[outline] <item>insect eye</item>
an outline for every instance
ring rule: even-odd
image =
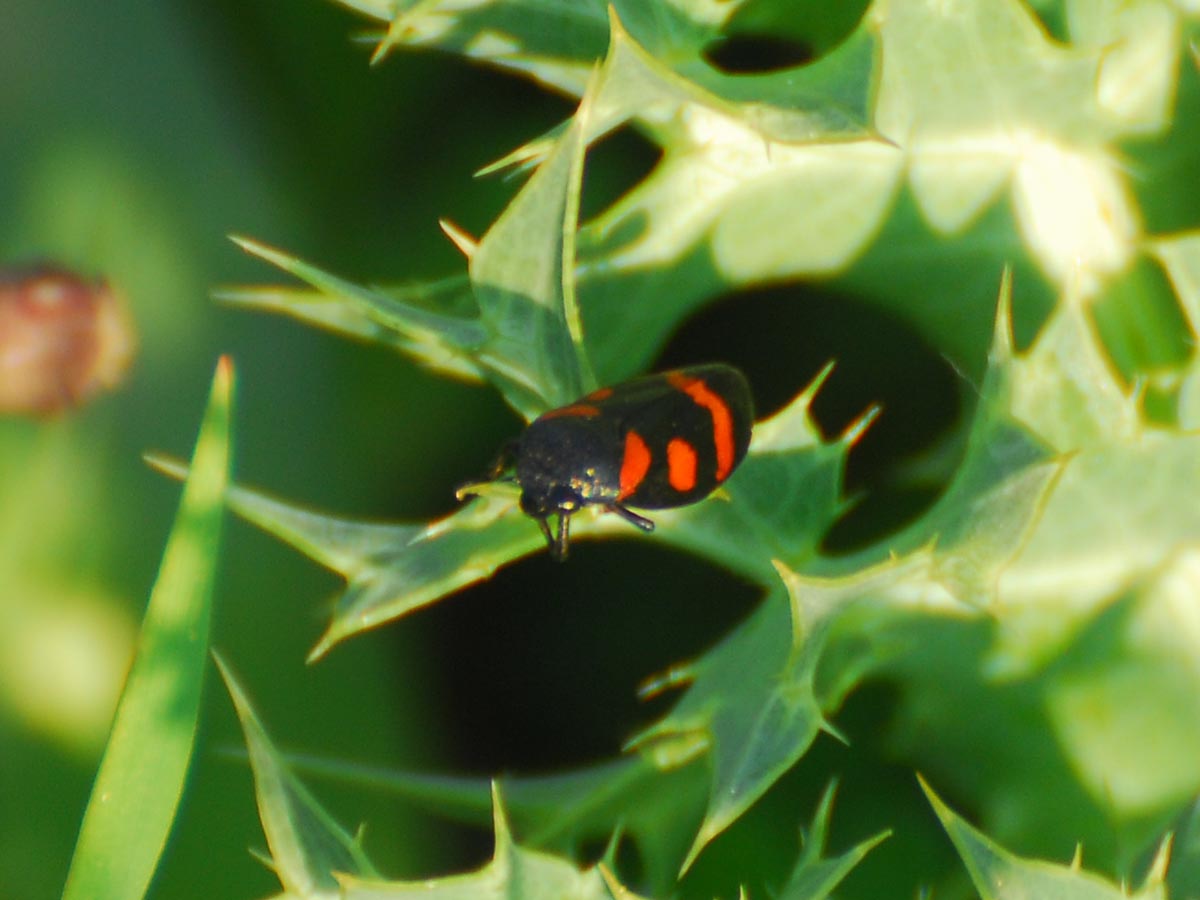
[[[522,492],[519,501],[519,505],[522,512],[529,516],[541,518],[551,513],[552,507],[547,503],[544,495],[535,494],[527,490]]]

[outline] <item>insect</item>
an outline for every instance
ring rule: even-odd
[[[660,509],[687,505],[703,499],[730,476],[748,451],[753,419],[753,401],[747,380],[739,370],[724,364],[704,364],[642,377],[594,391],[572,403],[543,413],[502,453],[497,472],[515,467],[514,479],[521,489],[520,508],[539,524],[554,559],[563,560],[568,555],[570,517],[586,505],[599,506],[649,533],[655,523],[629,508]],[[558,516],[553,532],[549,519]]]

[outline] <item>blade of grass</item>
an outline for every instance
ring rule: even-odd
[[[224,356],[219,363],[182,499],[144,619],[136,655],[119,704],[108,743],[84,817],[63,895],[63,900],[136,900],[145,894],[158,863],[178,807],[194,742],[207,649],[213,583],[229,464],[229,430],[233,375],[232,362]]]

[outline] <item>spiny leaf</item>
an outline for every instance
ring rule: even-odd
[[[803,84],[822,81],[825,68],[836,70],[843,86],[858,83],[866,97],[873,42],[864,28],[833,54],[780,80],[756,84],[760,93],[749,99],[744,92],[714,93],[727,83],[698,84],[663,66],[614,20],[610,52],[601,73],[595,121],[599,133],[637,117],[663,148],[663,157],[651,175],[581,230],[579,278],[588,316],[590,343],[599,370],[619,378],[651,353],[681,318],[705,300],[733,286],[804,275],[837,273],[859,255],[881,226],[902,172],[902,154],[894,147],[868,135],[864,125],[848,121],[841,104],[805,106]]]
[[[983,900],[1014,900],[1034,897],[1046,900],[1126,900],[1131,897],[1149,900],[1165,900],[1166,894],[1161,879],[1149,881],[1142,889],[1131,895],[1119,886],[1081,868],[1077,861],[1070,866],[1021,858],[1011,853],[974,828],[944,804],[924,780],[920,779],[921,786],[955,847]]]
[[[1129,5],[1075,2],[1066,4],[1072,45],[1101,50],[1096,92],[1100,106],[1109,117],[1122,125],[1127,132],[1156,133],[1169,125],[1176,91],[1181,53],[1180,28],[1183,10],[1152,4]]]
[[[1004,611],[994,665],[1011,673],[1025,671],[1052,656],[1096,608],[1162,565],[1178,547],[1200,539],[1199,500],[1186,499],[1200,471],[1200,444],[1195,436],[1147,425],[1134,396],[1120,385],[1094,332],[1073,304],[1063,304],[1057,309],[1027,353],[1002,358],[993,367],[976,427],[985,439],[963,465],[968,470],[972,457],[989,453],[996,459],[1013,459],[1000,436],[986,437],[987,421],[1018,420],[1031,434],[1072,455],[1058,457],[1053,484],[1037,501],[1037,522],[1004,570],[999,599]],[[1046,621],[1046,604],[1073,613]],[[1031,640],[1028,627],[1038,628],[1037,640]]]
[[[287,756],[292,769],[381,792],[389,792],[421,804],[440,814],[473,825],[487,825],[492,814],[491,787],[493,781],[504,797],[509,818],[526,847],[568,853],[587,842],[602,841],[617,833],[636,844],[643,859],[644,879],[663,893],[675,887],[678,866],[692,838],[689,829],[704,807],[705,777],[700,765],[662,771],[646,757],[631,754],[609,761],[548,775],[505,775],[495,778],[419,774],[307,756]]]
[[[1175,234],[1156,241],[1151,245],[1151,250],[1160,261],[1170,278],[1194,334],[1200,333],[1200,230]]]
[[[247,488],[233,487],[226,494],[231,510],[328,568],[346,577],[348,585],[338,602],[326,632],[310,655],[310,661],[318,659],[342,639],[403,615],[492,574],[501,565],[545,545],[537,529],[525,516],[515,513],[515,495],[493,489],[444,518],[425,525],[391,524],[339,518],[308,511]],[[178,478],[184,471],[181,465],[163,457],[151,457],[154,466]]]
[[[411,294],[425,306],[363,287],[335,276],[290,255],[247,238],[233,237],[233,241],[247,252],[275,265],[326,295],[352,305],[362,314],[392,330],[407,343],[415,357],[465,354],[478,348],[486,337],[482,325],[474,318],[426,308],[431,299],[436,302],[445,300],[452,309],[461,308],[465,284],[451,278],[434,286],[414,288]]]
[[[1138,229],[1137,217],[1115,157],[1100,148],[1121,129],[1097,100],[1100,48],[1087,52],[1055,44],[1044,32],[1031,11],[1017,0],[957,3],[950,7],[918,0],[890,0],[874,4],[870,16],[879,28],[883,58],[875,120],[879,130],[906,149],[913,194],[932,227],[940,232],[959,232],[981,213],[1011,181],[1017,213],[1027,245],[1059,284],[1075,279],[1086,297],[1094,293],[1101,278],[1120,270],[1133,255]]]
[[[692,683],[678,704],[665,718],[637,736],[630,745],[654,755],[664,767],[684,763],[707,749],[712,761],[712,782],[706,815],[683,866],[688,868],[708,842],[730,825],[803,756],[821,729],[837,734],[825,717],[821,701],[836,705],[841,698],[817,698],[814,679],[826,636],[835,619],[853,604],[867,597],[884,603],[891,594],[912,590],[913,581],[928,585],[928,559],[921,556],[888,564],[845,579],[805,578],[779,566],[788,596],[777,590],[766,597],[755,614],[715,648],[690,667]]]
[[[270,850],[272,867],[288,895],[302,898],[335,895],[339,886],[333,873],[352,873],[373,877],[375,871],[357,839],[339,826],[291,771],[276,750],[229,666],[218,656],[216,660],[242,726],[254,775],[259,814]]]
[[[1152,247],[1152,251],[1166,271],[1189,325],[1193,345],[1200,340],[1200,232],[1186,232],[1157,241]],[[1200,428],[1200,357],[1193,353],[1192,360],[1184,374],[1178,396],[1177,423],[1180,428],[1193,431]]]
[[[1164,814],[1200,793],[1200,776],[1195,763],[1195,747],[1200,745],[1200,673],[1195,663],[1200,630],[1190,623],[1200,579],[1200,543],[1174,556],[1154,575],[1136,582],[1083,624],[1050,667],[1041,695],[1058,741],[1083,786],[1116,817],[1146,821],[1134,833],[1156,832]]]
[[[355,521],[309,511],[239,486],[228,491],[230,509],[346,578],[348,585],[337,603],[328,629],[310,656],[316,660],[341,640],[409,613],[490,575],[500,567],[544,546],[536,526],[517,509],[513,488],[499,484],[480,489],[481,496],[448,517],[425,525]],[[824,373],[788,407],[760,426],[743,466],[720,494],[687,508],[660,511],[655,518],[659,526],[652,537],[719,561],[767,586],[775,583],[774,557],[796,566],[813,556],[821,538],[844,509],[840,486],[846,453],[863,426],[851,428],[836,442],[822,440],[808,412]],[[572,532],[576,540],[598,535],[635,534],[627,523],[594,507],[573,516]],[[163,457],[152,457],[155,466],[178,478],[185,468]]]
[[[437,879],[423,879],[415,882],[382,880],[349,874],[339,877],[342,896],[348,900],[367,900],[371,898],[429,898],[433,900],[500,900],[519,897],[525,900],[611,900],[613,895],[598,869],[580,870],[565,859],[526,849],[514,842],[497,790],[494,794],[495,849],[492,860],[476,872]]]
[[[134,662],[124,689],[82,826],[64,891],[65,900],[128,900],[144,896],[168,837],[184,785],[195,737],[209,629],[222,514],[222,500],[228,476],[233,367],[226,357],[218,365],[182,499],[145,616]]]
[[[483,380],[480,367],[462,348],[413,330],[394,311],[382,308],[385,297],[400,305],[396,308],[423,308],[439,314],[447,314],[467,320],[478,315],[467,278],[463,276],[432,283],[375,288],[373,305],[366,305],[361,297],[323,291],[269,286],[225,289],[214,293],[216,299],[237,306],[283,314],[345,336],[388,346],[433,370],[453,377],[476,381]]]
[[[836,784],[831,783],[824,793],[804,841],[803,850],[788,879],[778,896],[782,900],[825,900],[868,853],[891,833],[884,832],[861,842],[843,853],[833,857],[824,857],[829,821],[831,816]]]
[[[996,768],[987,778],[959,775],[976,790],[979,807],[1012,823],[1063,814],[1076,816],[1073,835],[1111,842],[1114,830],[1134,846],[1146,839],[1168,813],[1200,789],[1193,750],[1200,737],[1200,673],[1193,664],[1200,642],[1187,599],[1197,590],[1196,548],[1200,545],[1200,436],[1150,423],[1107,363],[1103,346],[1072,301],[1060,304],[1029,351],[1013,353],[1005,324],[998,328],[997,345],[960,472],[939,503],[906,535],[917,541],[938,537],[934,557],[938,580],[962,600],[975,595],[987,604],[989,622],[956,633],[976,646],[974,654],[935,648],[911,666],[936,673],[927,684],[911,669],[901,676],[913,694],[900,718],[900,732],[915,723],[914,735],[947,729],[959,735],[949,746],[917,751],[941,765],[990,751]],[[970,734],[987,734],[1007,720],[1038,731],[1028,750],[989,751]],[[1021,792],[1014,785],[1041,782],[1050,764],[1070,773],[1071,786]],[[983,699],[995,707],[987,712],[973,708]],[[945,642],[946,631],[924,632]],[[1045,444],[1062,453],[1047,458]],[[962,685],[947,696],[945,683]]]
[[[1020,422],[1017,411],[1029,386],[1044,384],[1044,377],[1027,379],[1023,361],[1013,355],[1011,328],[1011,274],[1006,272],[1001,285],[987,375],[978,398],[963,461],[939,501],[906,529],[888,540],[892,551],[910,551],[923,546],[937,545],[932,558],[933,576],[958,603],[993,609],[998,601],[1000,576],[1025,544],[1042,511],[1052,486],[1066,463]]]
[[[529,420],[549,408],[565,405],[596,386],[583,345],[582,329],[575,301],[574,270],[575,235],[583,166],[584,136],[592,103],[588,94],[555,149],[485,235],[470,260],[470,275],[489,336],[477,359],[487,368],[508,402]]]
[[[581,97],[593,63],[603,54],[606,36],[605,5],[601,0],[553,0],[536,4],[536,14],[531,13],[527,0],[497,0],[483,4],[465,4],[451,0],[420,0],[416,2],[362,10],[390,23],[387,33],[375,52],[376,61],[396,46],[435,47],[528,75],[536,80]],[[357,9],[364,0],[338,0]]]
[[[1109,443],[1136,441],[1143,432],[1142,416],[1136,395],[1120,384],[1117,373],[1096,338],[1086,311],[1070,303],[1063,303],[1041,330],[1030,352],[1014,358],[1004,374],[1010,394],[1011,414],[1049,445],[1062,452]]]

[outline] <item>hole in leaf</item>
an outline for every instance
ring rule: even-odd
[[[601,212],[647,177],[661,159],[662,150],[633,128],[625,127],[610,133],[588,148],[579,220],[585,221]]]
[[[858,25],[867,7],[867,0],[845,0],[832,4],[824,0],[793,0],[785,4],[767,0],[751,0],[740,5],[725,25],[723,37],[709,44],[703,52],[707,61],[719,70],[732,75],[765,73],[792,68],[808,63],[824,55],[848,37]]]
[[[708,62],[718,69],[728,74],[757,74],[796,67],[811,61],[815,55],[812,46],[804,42],[777,35],[764,34],[752,35],[730,35],[709,44],[703,52]]]
[[[876,403],[883,411],[850,452],[847,464],[846,493],[861,493],[862,501],[837,524],[827,541],[828,549],[840,552],[868,543],[916,516],[934,500],[945,483],[906,489],[893,477],[898,464],[930,449],[959,418],[963,383],[948,362],[902,319],[854,298],[800,283],[739,292],[707,307],[689,319],[674,336],[653,368],[662,369],[708,361],[726,361],[743,368],[752,383],[760,421],[787,405],[831,359],[837,366],[814,400],[813,413],[824,435],[834,438]]]

